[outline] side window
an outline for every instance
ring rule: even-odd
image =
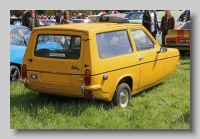
[[[81,37],[77,36],[65,35],[39,35],[37,39],[37,42],[35,50],[35,56],[48,58],[52,58],[69,59],[79,59],[80,55],[81,45]]]
[[[105,58],[114,56],[118,55],[125,54],[133,52],[133,50],[130,42],[129,37],[126,30],[119,30],[121,31],[108,32],[97,34],[96,37],[97,44],[99,56],[101,58]]]
[[[23,41],[20,36],[18,32],[17,33],[16,29],[13,29],[10,34],[10,45],[24,45]]]
[[[131,30],[132,36],[134,40],[137,50],[138,51],[152,49],[154,48],[154,44],[147,34],[142,30]]]

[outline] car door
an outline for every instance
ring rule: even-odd
[[[164,66],[164,53],[156,53],[159,51],[160,47],[159,45],[150,33],[149,33],[145,30],[139,28],[137,29],[131,29],[132,37],[134,41],[137,51],[139,62],[140,60],[141,74],[140,79],[139,88],[144,87],[151,84],[163,78]]]

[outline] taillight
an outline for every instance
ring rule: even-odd
[[[22,67],[22,78],[27,78],[27,69],[25,64],[23,64]]]
[[[84,73],[84,79],[85,85],[90,85],[91,81],[90,70],[88,69],[86,69]]]
[[[166,44],[175,44],[175,39],[173,38],[166,38]]]

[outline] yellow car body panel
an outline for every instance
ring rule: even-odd
[[[141,25],[128,24],[106,23],[100,22],[102,23],[84,23],[63,25],[40,27],[33,29],[23,61],[23,65],[26,65],[26,72],[27,77],[19,80],[21,82],[29,89],[37,92],[64,96],[77,97],[85,97],[82,88],[86,81],[84,75],[86,70],[90,70],[90,85],[85,85],[84,89],[93,93],[95,99],[99,99],[107,101],[111,101],[115,93],[117,86],[122,83],[127,83],[131,90],[131,96],[143,90],[161,82],[172,74],[178,64],[179,58],[179,53],[177,49],[168,49],[167,52],[160,52],[161,48],[160,46],[150,33]],[[47,57],[36,56],[36,48],[38,44],[38,39],[40,35],[44,36],[49,34],[54,35],[68,35],[75,36],[80,36],[80,54],[78,58],[74,59],[65,59],[61,57],[69,53],[55,52],[49,53]],[[118,31],[120,30],[127,31],[127,35],[131,48],[130,52],[124,54],[120,54],[109,57],[105,54],[104,58],[100,56],[98,51],[96,35],[107,32]],[[152,41],[154,45],[152,49],[137,51],[134,39],[131,32],[133,30],[140,30],[146,33],[146,34]],[[42,43],[40,44],[49,45],[46,43]],[[55,55],[60,58],[54,58]],[[75,46],[79,43],[75,42]],[[104,76],[108,78],[104,80]]]

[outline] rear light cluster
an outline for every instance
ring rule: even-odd
[[[91,77],[90,70],[88,69],[86,69],[84,73],[84,79],[85,85],[90,85],[91,83]]]
[[[84,73],[84,82],[86,86],[90,85],[91,83],[91,73],[89,69],[86,69]],[[84,88],[84,98],[90,99],[94,99],[94,96],[91,90],[85,90]],[[84,87],[85,89],[85,86]]]
[[[166,38],[166,44],[175,44],[175,38]]]
[[[21,70],[22,68],[21,74],[23,79],[26,78],[27,78],[27,69],[25,64],[23,64]]]

